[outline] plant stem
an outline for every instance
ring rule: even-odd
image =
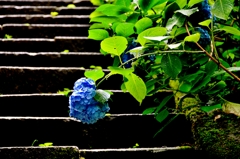
[[[221,68],[225,71],[235,79],[239,82],[240,82],[240,78],[234,74],[225,67],[217,60],[208,53],[200,44],[196,42],[195,44],[204,52],[207,56]],[[188,29],[187,23],[185,23],[185,27],[187,32],[189,36],[191,35]]]

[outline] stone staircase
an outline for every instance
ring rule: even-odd
[[[57,93],[57,91],[67,88],[72,89],[74,82],[83,76],[85,70],[80,67],[88,68],[92,65],[106,67],[112,64],[112,58],[99,53],[99,42],[88,39],[89,15],[95,8],[88,0],[81,0],[77,1],[67,0],[0,0],[0,21],[1,25],[0,54],[0,102],[1,106],[0,117],[0,159],[105,159],[122,158],[126,159],[139,158],[158,159],[163,158],[183,158],[188,159],[204,157],[204,154],[189,148],[185,149],[181,146],[187,146],[193,144],[191,136],[190,125],[186,120],[184,116],[180,116],[176,119],[157,136],[153,138],[154,134],[166,123],[158,123],[152,115],[141,116],[141,113],[148,107],[154,104],[153,97],[147,98],[140,107],[134,98],[127,94],[120,91],[121,78],[118,76],[109,78],[107,82],[103,82],[100,88],[112,90],[114,94],[109,104],[111,109],[108,116],[92,125],[87,125],[69,117],[68,110],[68,98],[63,95]],[[53,146],[49,147],[39,147],[38,144],[52,141]],[[77,7],[71,8],[66,6],[73,3]],[[50,12],[58,12],[58,16],[52,16]],[[33,147],[32,144],[34,140],[39,140]],[[137,142],[140,147],[132,148]],[[159,99],[163,98],[163,94],[159,94]],[[62,53],[67,49],[69,53]],[[105,68],[104,72],[108,72]]]

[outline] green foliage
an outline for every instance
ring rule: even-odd
[[[204,0],[140,0],[136,1],[128,0],[103,1],[97,0],[91,0],[100,5],[90,16],[89,39],[100,40],[100,52],[107,56],[113,57],[113,65],[108,67],[110,73],[103,78],[99,75],[95,80],[102,78],[99,84],[109,77],[117,74],[122,75],[123,81],[121,88],[124,92],[128,92],[141,104],[143,100],[149,96],[155,97],[156,105],[149,105],[142,115],[153,114],[158,122],[164,122],[172,111],[177,112],[181,111],[180,105],[186,97],[194,98],[197,103],[191,104],[206,112],[222,107],[222,98],[234,94],[234,89],[240,89],[240,79],[238,78],[240,69],[240,34],[239,11],[239,1],[229,0],[224,0],[208,1],[205,5],[211,4],[203,10],[201,7]],[[159,101],[156,95],[165,91],[174,93]],[[176,108],[170,107],[167,103],[174,98],[176,103]],[[177,117],[177,115],[165,123],[167,124],[156,133],[157,135],[162,129]],[[180,94],[182,95],[181,100],[175,97]],[[132,63],[128,68],[125,63]],[[130,55],[131,59],[125,59]],[[205,9],[209,7],[209,11]],[[107,100],[103,97],[103,101]],[[232,75],[231,72],[237,75]]]
[[[89,78],[95,81],[95,83],[98,79],[102,79],[100,78],[104,77],[105,73],[101,70],[103,69],[96,68],[98,69],[88,70],[87,69],[84,73],[85,77]]]

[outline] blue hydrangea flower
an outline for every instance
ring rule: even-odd
[[[139,44],[134,41],[136,40],[133,40],[131,44],[130,44],[122,55],[121,58],[123,63],[133,58],[134,56],[132,54],[128,53],[128,51],[134,48]],[[124,65],[126,69],[127,68],[130,68],[131,66],[131,62],[128,63]]]
[[[201,34],[200,37],[199,41],[198,42],[201,46],[205,47],[210,44],[211,40],[210,36],[207,30],[204,29],[200,27],[197,27],[196,30],[197,31]]]
[[[79,120],[83,123],[91,124],[95,123],[98,119],[101,119],[105,117],[105,113],[109,111],[110,109],[108,105],[109,104],[105,102],[104,104],[100,103],[93,98],[96,94],[96,87],[94,81],[90,79],[84,78],[80,78],[82,79],[77,80],[74,85],[74,90],[72,94],[69,98],[69,102],[70,114],[69,112],[70,117],[73,117]]]
[[[199,8],[199,15],[201,16],[201,20],[205,20],[210,19],[212,18],[211,9],[210,5],[208,4],[208,0],[204,0],[201,4],[201,6]]]

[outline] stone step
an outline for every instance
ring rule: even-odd
[[[65,88],[72,88],[75,81],[84,76],[85,69],[81,69],[76,67],[67,67],[63,68],[51,67],[14,67],[0,66],[0,80],[1,78],[0,87],[0,93],[5,94],[11,94],[46,93],[55,93],[59,90],[63,90]],[[120,75],[114,75],[100,85],[99,89],[105,89],[116,90],[120,89],[120,85],[122,84],[122,79]],[[108,70],[104,70],[105,73],[108,73]]]
[[[74,146],[54,146],[52,147],[4,147],[0,148],[0,158],[9,159],[34,159],[38,158],[51,159],[57,158],[58,159],[85,159],[83,158],[90,159],[123,159],[121,158],[128,159],[137,158],[157,159],[162,158],[167,158],[172,159],[178,156],[178,158],[191,159],[194,157],[196,159],[201,159],[203,158],[208,159],[204,153],[199,151],[196,151],[191,148],[178,146],[179,147],[170,147],[166,148],[162,147],[154,148],[140,148],[118,149],[79,149]]]
[[[139,144],[139,148],[148,147],[177,146],[184,146],[193,144],[190,124],[186,120],[184,116],[179,116],[159,134],[154,138],[154,134],[166,123],[160,123],[151,115],[142,116],[141,114],[112,114],[111,116],[107,116],[94,124],[84,124],[79,121],[69,117],[0,117],[1,132],[0,141],[0,147],[23,146],[31,146],[34,140],[38,140],[39,143],[52,142],[54,146],[78,146],[79,149],[86,149],[93,148],[91,149],[120,148],[131,148],[137,143]],[[173,115],[169,115],[168,119],[174,116]],[[33,108],[34,106],[34,100],[33,102]]]
[[[84,7],[84,6],[72,8],[65,7],[49,6],[19,6],[7,5],[4,5],[0,6],[0,16],[1,14],[3,15],[20,14],[49,14],[52,12],[58,12],[58,15],[88,15],[92,13],[96,8],[97,7],[87,6]]]
[[[1,26],[3,27],[2,28],[1,33],[3,38],[5,34],[11,35],[13,39],[14,38],[53,38],[56,36],[88,36],[88,30],[90,25],[88,24],[28,24],[30,25],[22,24],[5,24]]]
[[[28,23],[25,25],[34,24],[88,24],[90,19],[89,20],[89,15],[59,15],[54,17],[48,14],[47,15],[39,14],[31,15],[21,14],[19,15],[0,15],[0,24],[17,23],[23,23],[21,24]]]
[[[4,111],[0,111],[0,116],[30,116],[35,117],[33,116],[40,117],[69,117],[68,109],[69,103],[69,98],[61,94],[53,93],[52,94],[46,93],[38,93],[40,94],[34,93],[36,94],[8,94],[0,95],[0,102],[4,105],[9,105],[6,107],[4,107]],[[139,103],[128,93],[124,93],[119,90],[111,90],[113,93],[109,102],[110,109],[109,114],[125,114],[142,113],[146,108],[158,106],[159,105],[153,101],[157,97],[159,101],[169,94],[159,94],[146,98],[142,103],[140,107]],[[167,105],[174,105],[173,101],[169,101]],[[34,100],[34,106],[32,105]]]
[[[4,39],[0,39],[0,51],[6,51],[35,52],[61,52],[65,50],[69,50],[71,52],[99,52],[100,48],[100,44],[99,41],[95,41],[87,38],[88,37],[81,37],[57,36],[53,39],[49,38],[20,38]]]
[[[113,63],[113,59],[110,55],[106,56],[98,52],[70,52],[66,53],[56,52],[0,52],[0,65],[3,66],[22,66],[43,67],[81,67],[90,68],[91,65],[97,66],[101,66],[103,68],[107,68],[107,67],[112,65]]]
[[[91,4],[90,0],[73,0],[75,1],[71,0],[1,0],[0,3],[0,5],[18,5],[23,6],[21,5],[31,6],[29,5],[34,6],[67,6],[68,4],[72,4],[72,3],[77,6],[92,6],[92,2]]]

